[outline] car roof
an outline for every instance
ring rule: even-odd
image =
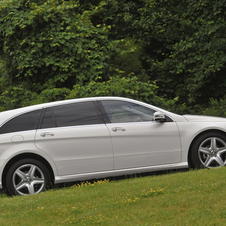
[[[32,111],[50,107],[67,104],[82,102],[90,101],[103,100],[120,100],[135,103],[140,104],[144,106],[149,107],[151,106],[154,110],[159,111],[161,111],[167,113],[167,111],[157,107],[150,105],[146,103],[142,102],[127,98],[122,97],[108,96],[104,96],[102,97],[94,97],[80,98],[64,100],[51,102],[34,105],[20,108],[12,110],[4,111],[5,112],[0,112],[0,126],[12,118],[17,116],[18,115]]]
[[[80,98],[64,100],[51,102],[45,103],[29,106],[6,111],[0,112],[0,125],[1,125],[6,121],[18,115],[32,111],[55,106],[80,102],[92,101],[101,100],[111,100],[121,100],[134,101],[131,99],[119,97],[88,97],[86,98]]]
[[[20,113],[27,112],[44,108],[50,107],[67,104],[79,102],[93,101],[100,100],[122,100],[132,102],[143,103],[132,99],[121,97],[105,96],[103,97],[94,97],[80,98],[64,100],[51,102],[34,105],[29,106],[15,109],[2,112],[0,112],[0,114],[5,113],[7,112],[8,114],[12,112],[13,113]],[[144,103],[142,104],[149,105],[145,103]]]

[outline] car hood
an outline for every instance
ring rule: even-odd
[[[195,115],[183,115],[183,116],[187,121],[192,122],[226,122],[226,118],[220,117],[209,116]]]

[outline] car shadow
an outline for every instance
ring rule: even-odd
[[[176,173],[181,172],[186,172],[190,170],[187,168],[184,169],[178,169],[159,171],[152,172],[140,173],[132,174],[120,176],[109,177],[96,179],[88,180],[74,181],[76,182],[62,183],[53,185],[51,189],[55,190],[63,188],[72,187],[70,186],[78,185],[85,182],[93,183],[99,180],[103,180],[116,181],[135,178],[140,178],[150,176],[158,176],[163,175]],[[6,191],[2,189],[0,189],[0,195],[7,195]]]

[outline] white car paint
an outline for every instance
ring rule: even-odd
[[[109,100],[121,100],[138,104],[162,113],[172,119],[172,122],[161,123],[156,121],[146,122],[116,123],[110,123],[94,125],[40,129],[32,131],[24,131],[4,134],[0,134],[0,188],[2,188],[2,175],[6,165],[11,159],[20,154],[25,153],[34,153],[45,159],[50,165],[53,171],[55,183],[67,182],[70,181],[96,178],[133,173],[188,167],[188,154],[191,143],[200,133],[211,130],[217,130],[226,133],[226,118],[186,115],[182,116],[175,114],[145,103],[125,98],[115,97],[94,97],[92,98],[86,98],[61,101],[43,104],[17,109],[0,113],[0,125],[2,126],[12,118],[24,113],[39,109],[79,102]],[[117,131],[113,131],[116,127]],[[41,134],[45,134],[44,138]]]
[[[112,123],[107,124],[111,135],[113,147],[114,159],[114,169],[122,169],[142,167],[149,166],[158,165],[162,165],[175,163],[179,163],[181,160],[181,150],[180,139],[178,129],[176,123],[157,123],[152,121],[150,122],[119,123]],[[120,128],[116,131],[113,131],[115,128]]]
[[[97,125],[66,127],[57,128],[41,129],[37,130],[35,141],[35,146],[44,151],[52,158],[55,163],[58,170],[58,175],[61,176],[68,175],[72,175],[76,172],[78,174],[113,170],[113,153],[111,141],[108,130],[106,125],[101,124]],[[42,137],[41,134],[48,134],[44,137]]]

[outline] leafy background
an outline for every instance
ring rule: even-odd
[[[122,0],[48,0],[1,0],[0,6],[0,110],[6,110],[29,105],[58,100],[91,96],[102,96],[111,95],[128,97],[147,102],[177,113],[207,114],[221,116],[226,116],[226,78],[226,44],[226,0],[202,0],[198,1],[190,0],[140,0],[136,1]]]

